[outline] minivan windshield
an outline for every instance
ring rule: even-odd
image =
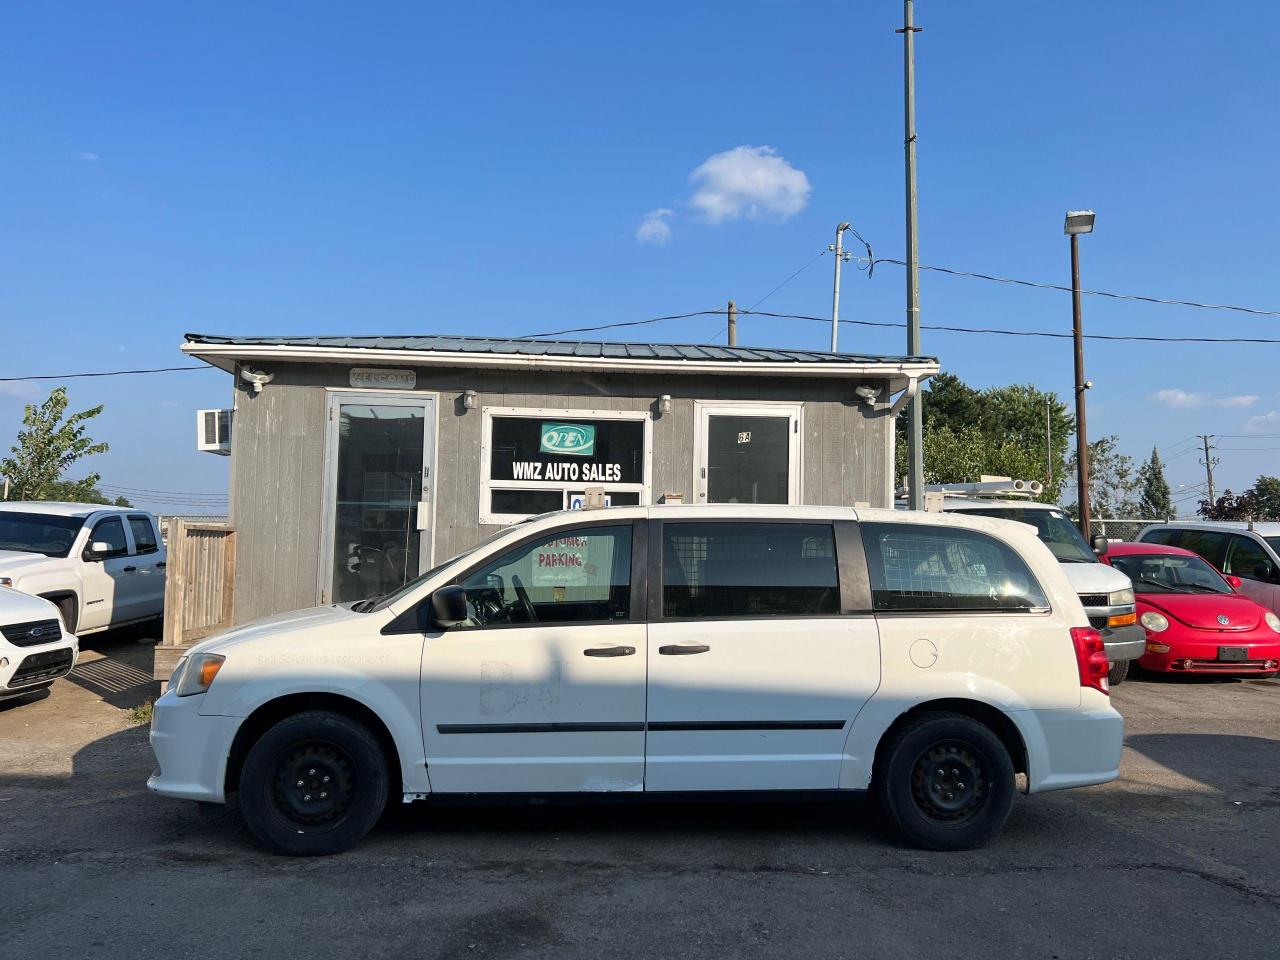
[[[992,507],[966,508],[963,513],[1021,522],[1034,527],[1040,540],[1046,544],[1060,563],[1097,562],[1097,558],[1077,528],[1062,510],[1054,509],[1003,507]]]
[[[64,558],[68,556],[78,533],[86,519],[82,517],[61,516],[39,513],[25,513],[2,511],[0,515],[0,550],[37,553],[50,557]]]

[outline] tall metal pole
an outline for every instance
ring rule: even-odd
[[[727,342],[729,346],[735,346],[737,342],[737,310],[735,301],[729,300],[727,307]]]
[[[1045,399],[1046,421],[1046,490],[1053,490],[1052,444],[1051,415],[1051,401],[1050,397],[1046,395]]]
[[[1079,508],[1079,527],[1087,542],[1091,536],[1091,520],[1088,490],[1089,478],[1089,451],[1087,433],[1085,392],[1088,388],[1084,376],[1084,364],[1082,322],[1082,300],[1079,261],[1079,236],[1071,233],[1070,241],[1073,308],[1073,330],[1075,365],[1075,388],[1077,431],[1077,493]]]
[[[914,34],[921,31],[913,21],[913,0],[904,0],[904,27],[895,32],[903,34],[905,70],[905,165],[906,189],[907,315],[907,353],[911,356],[921,356],[921,337],[919,295],[919,263],[917,209],[914,52]],[[908,403],[908,492],[910,509],[921,510],[924,506],[924,475],[921,395],[917,393]]]
[[[840,295],[841,269],[844,257],[842,245],[842,236],[844,231],[850,228],[850,223],[842,222],[837,226],[835,244],[828,247],[834,252],[835,258],[833,294],[832,321],[830,348],[832,353],[837,352],[838,346],[839,305]]]

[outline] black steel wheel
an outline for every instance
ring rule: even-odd
[[[1003,825],[1011,809],[1015,788],[1013,763],[1002,741],[989,727],[967,716],[946,712],[928,713],[913,717],[892,729],[878,751],[872,786],[885,816],[913,844],[933,850],[967,850],[982,845]]]
[[[277,852],[301,856],[331,854],[351,847],[370,830],[384,809],[389,795],[388,766],[381,743],[366,726],[348,717],[327,711],[309,711],[286,718],[267,730],[250,749],[240,776],[240,807],[247,826],[264,845]]]

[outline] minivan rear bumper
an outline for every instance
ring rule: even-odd
[[[1038,710],[1016,711],[1010,714],[1021,730],[1029,757],[1028,792],[1033,793],[1072,788],[1109,782],[1117,778],[1123,745],[1123,718],[1110,704],[1108,695],[1084,687],[1080,707],[1073,710]]]

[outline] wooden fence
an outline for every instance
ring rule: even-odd
[[[229,523],[174,519],[169,520],[167,544],[167,571],[162,642],[155,648],[154,675],[157,680],[167,681],[176,662],[190,645],[232,625],[236,559],[236,531]]]

